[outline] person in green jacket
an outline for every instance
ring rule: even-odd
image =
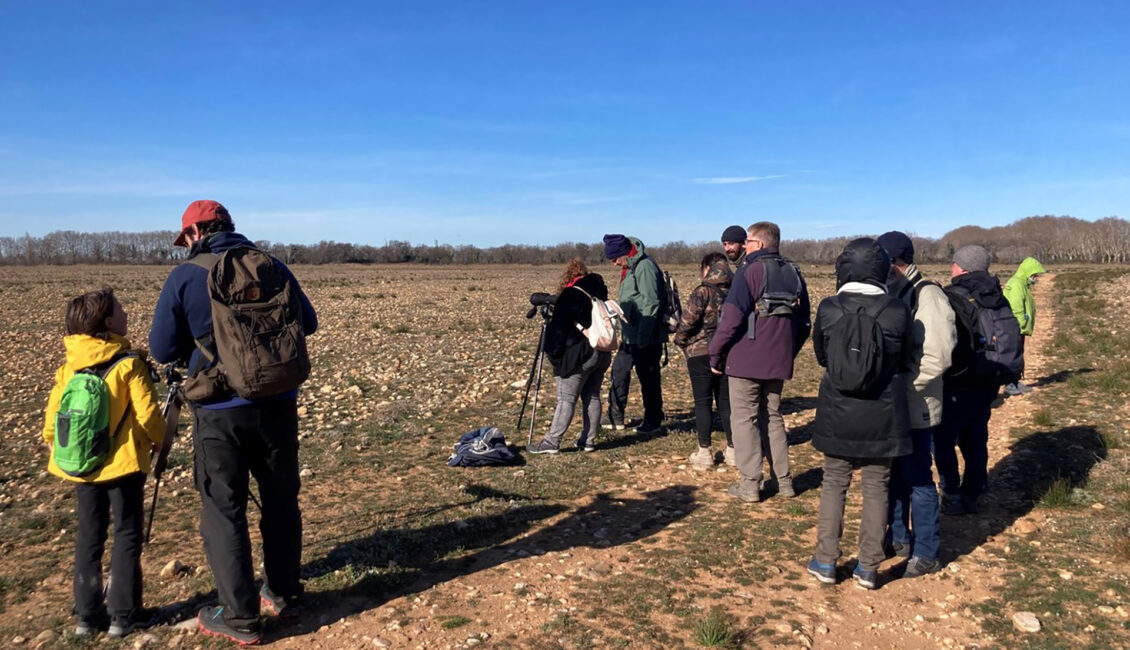
[[[1020,326],[1021,337],[1021,352],[1024,346],[1024,337],[1033,335],[1036,313],[1036,306],[1034,296],[1031,288],[1035,283],[1038,275],[1045,273],[1045,269],[1039,261],[1032,257],[1027,257],[1022,261],[1017,270],[1007,282],[1003,291]],[[1005,392],[1010,395],[1017,395],[1031,391],[1029,387],[1020,382],[1005,385]]]
[[[646,253],[644,245],[639,239],[619,234],[604,235],[605,257],[620,269],[620,287],[617,299],[626,319],[622,326],[623,338],[612,365],[607,428],[622,430],[625,426],[624,411],[629,392],[630,374],[633,367],[639,380],[644,410],[642,422],[635,431],[640,434],[649,435],[660,432],[664,418],[660,371],[663,345],[668,335],[663,316],[664,291],[662,273],[656,264]]]

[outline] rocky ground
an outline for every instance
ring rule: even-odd
[[[876,592],[858,589],[847,579],[827,588],[803,573],[814,544],[821,460],[808,443],[818,370],[808,348],[784,400],[799,496],[751,506],[729,500],[724,489],[736,479],[731,467],[697,472],[685,462],[694,445],[686,367],[675,353],[664,374],[669,434],[645,439],[628,432],[601,437],[596,453],[533,457],[517,468],[451,469],[442,463],[460,432],[496,424],[521,448],[526,434],[513,428],[537,337],[538,319],[524,320],[525,297],[535,290],[553,290],[558,269],[545,267],[321,267],[296,270],[322,317],[322,330],[311,341],[315,370],[301,398],[305,579],[310,597],[306,615],[293,625],[268,624],[266,643],[296,648],[631,647],[865,647],[1114,646],[1127,644],[1126,549],[1119,546],[1130,510],[1125,477],[1125,385],[1111,378],[1130,356],[1113,342],[1099,350],[1063,334],[1088,307],[1113,315],[1095,327],[1115,342],[1126,330],[1117,318],[1130,285],[1124,271],[1085,286],[1046,280],[1038,286],[1040,321],[1028,349],[1028,376],[1036,391],[998,404],[990,426],[990,493],[979,515],[943,519],[943,572],[915,580],[897,579],[897,561],[884,565],[884,585]],[[7,269],[0,284],[0,415],[8,429],[0,468],[0,639],[27,647],[219,647],[224,643],[193,633],[191,615],[214,595],[200,547],[187,435],[180,440],[162,488],[153,541],[144,553],[146,603],[163,608],[168,623],[119,643],[71,639],[70,580],[74,519],[71,490],[44,475],[45,453],[36,436],[52,371],[60,361],[59,323],[63,301],[79,287],[115,285],[129,314],[135,341],[142,345],[164,269],[87,267],[70,269]],[[845,562],[853,556],[859,501],[853,490],[844,539]],[[814,304],[832,289],[831,269],[810,269]],[[552,378],[544,378],[536,431],[543,432],[553,405]],[[693,268],[675,270],[685,296],[695,284]]]

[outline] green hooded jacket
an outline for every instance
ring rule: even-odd
[[[619,292],[618,300],[627,320],[622,326],[623,338],[626,343],[642,346],[663,341],[666,331],[662,318],[662,276],[658,267],[653,260],[645,254],[645,246],[636,237],[626,237],[634,247],[636,252],[628,258],[627,270],[622,276]]]
[[[1005,296],[1009,302],[1012,310],[1020,325],[1021,334],[1025,336],[1033,335],[1036,312],[1036,306],[1031,286],[1030,279],[1033,275],[1045,273],[1044,267],[1035,258],[1029,257],[1023,260],[1016,271],[1007,282],[1003,290]]]

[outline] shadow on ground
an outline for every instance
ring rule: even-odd
[[[693,486],[674,486],[644,493],[641,498],[616,498],[604,493],[548,527],[522,537],[541,522],[567,511],[566,505],[519,501],[503,514],[471,518],[416,529],[378,530],[370,535],[340,543],[325,556],[304,566],[303,577],[309,579],[340,571],[359,577],[346,588],[306,594],[309,610],[318,613],[317,620],[286,624],[271,622],[266,641],[304,634],[354,614],[376,608],[389,600],[409,594],[421,592],[444,582],[491,568],[516,558],[582,547],[610,547],[633,542],[656,533],[696,509]],[[479,486],[465,488],[477,498],[524,499]]]
[[[1107,457],[1106,447],[1098,430],[1087,425],[1031,434],[1013,443],[1009,453],[992,467],[988,475],[988,491],[980,499],[980,513],[942,518],[942,560],[948,562],[971,552],[990,538],[1002,533],[1034,508],[1055,482],[1064,480],[1073,488],[1084,486],[1093,467]]]

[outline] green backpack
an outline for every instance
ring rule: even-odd
[[[80,477],[87,475],[101,467],[110,454],[112,438],[109,427],[110,396],[104,378],[116,364],[127,357],[138,357],[136,353],[128,352],[117,355],[108,361],[98,365],[76,371],[64,388],[56,416],[54,437],[53,456],[56,466],[69,476]],[[116,437],[129,414],[130,406],[128,402],[125,411],[112,436]]]

